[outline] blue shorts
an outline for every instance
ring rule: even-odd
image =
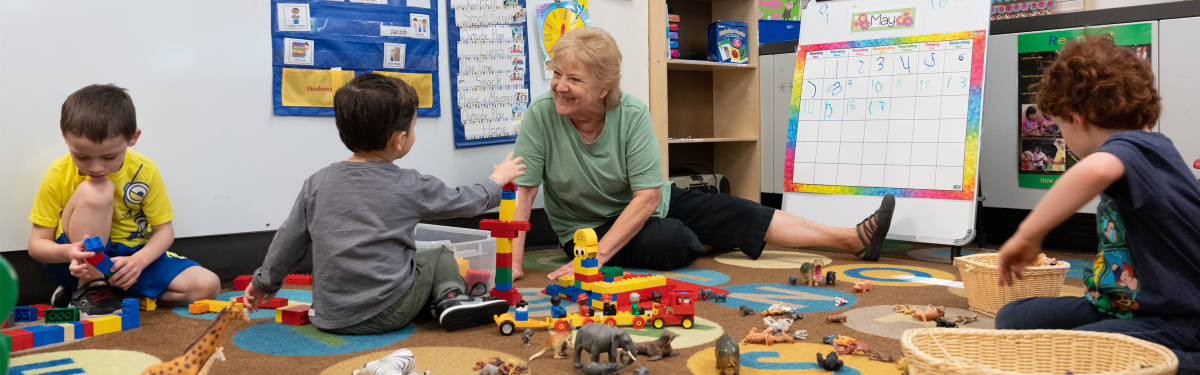
[[[154,299],[158,298],[175,278],[186,269],[200,264],[168,251],[143,269],[137,281],[128,289],[132,293]],[[70,263],[42,263],[51,275],[60,285],[74,287],[78,285],[78,278],[72,276],[69,269]],[[106,256],[111,257],[129,256],[141,249],[144,245],[139,245],[132,248],[126,245],[110,241],[103,251]],[[56,242],[60,244],[70,243],[64,233],[57,238]]]

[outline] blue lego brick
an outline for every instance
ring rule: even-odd
[[[516,311],[515,321],[527,321],[528,319],[528,312],[526,311]]]
[[[85,331],[86,329],[84,323],[76,321],[78,322],[70,322],[74,327],[74,335],[76,340],[83,339],[85,335]]]
[[[513,283],[510,282],[506,283],[496,283],[495,286],[494,290],[499,291],[507,291],[512,289],[512,284]]]
[[[94,252],[98,252],[102,251],[105,247],[103,240],[99,237],[91,237],[83,240],[84,245],[87,251]]]
[[[38,319],[36,307],[28,306],[18,306],[14,308],[13,316],[16,322],[32,322]]]
[[[32,347],[38,347],[62,342],[64,333],[62,327],[56,326],[46,326],[33,326],[21,328],[32,334]]]
[[[581,266],[587,268],[594,268],[598,267],[598,260],[595,258],[586,258],[581,261]]]
[[[614,279],[613,277],[605,277],[604,280],[605,282],[612,283]]]
[[[518,192],[512,191],[502,191],[502,200],[511,200],[516,199],[516,193]]]
[[[99,272],[103,274],[107,277],[111,277],[113,273],[111,269],[116,265],[109,259],[111,258],[106,257],[101,260],[94,266]]]
[[[132,315],[136,316],[140,309],[140,304],[138,300],[133,298],[127,298],[122,300],[122,315]]]
[[[124,331],[129,330],[140,327],[140,316],[136,312],[136,307],[133,314],[121,314],[121,330]]]

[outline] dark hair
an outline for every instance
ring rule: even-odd
[[[100,143],[110,138],[121,136],[130,141],[137,129],[135,109],[131,98],[123,88],[110,84],[102,85],[94,84],[85,87],[71,94],[62,105],[60,123],[60,129],[64,136],[68,135],[83,137],[96,143]]]
[[[1069,116],[1070,111],[1080,114],[1083,120],[1102,128],[1113,129],[1135,130],[1154,126],[1161,112],[1161,100],[1154,85],[1154,74],[1148,63],[1121,47],[1117,47],[1109,35],[1088,36],[1084,41],[1075,40],[1067,43],[1054,63],[1044,71],[1036,99],[1037,106],[1044,113],[1057,117]]]
[[[1030,106],[1026,108],[1025,115],[1027,119],[1030,115],[1038,113],[1037,112],[1037,110],[1035,106]]]
[[[353,79],[335,93],[334,100],[335,120],[341,140],[347,148],[355,152],[384,150],[389,139],[395,132],[408,131],[414,118],[419,101],[415,89],[399,79],[368,72]]]

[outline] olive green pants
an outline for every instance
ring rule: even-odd
[[[408,324],[420,313],[428,307],[428,301],[435,299],[452,289],[458,289],[461,293],[466,291],[465,282],[458,271],[458,266],[452,252],[444,246],[437,249],[417,253],[414,257],[415,265],[413,284],[397,301],[380,313],[362,322],[343,328],[322,330],[329,333],[345,335],[365,335],[386,333],[396,331]]]

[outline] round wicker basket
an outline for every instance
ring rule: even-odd
[[[1012,287],[998,287],[998,255],[994,253],[982,253],[973,255],[956,258],[956,264],[960,272],[970,310],[993,316],[1006,304],[1019,299],[1033,297],[1058,297],[1061,293],[1066,274],[1071,265],[1066,262],[1058,262],[1055,266],[1026,267],[1023,272],[1024,279],[1018,281],[1015,277]]]
[[[1063,330],[1006,330],[922,328],[906,330],[901,339],[902,351],[908,363],[909,373],[913,375],[940,374],[1036,375],[1047,374],[1063,375],[1069,371],[1077,375],[1122,374],[1175,374],[1179,361],[1172,351],[1160,345],[1120,334]]]

